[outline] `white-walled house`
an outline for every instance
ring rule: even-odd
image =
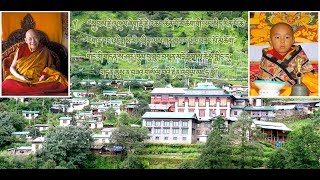
[[[197,142],[197,139],[195,131],[197,122],[197,117],[195,113],[187,112],[186,113],[182,112],[146,112],[142,117],[142,126],[148,128],[149,132],[149,137],[148,142],[161,143],[176,143],[189,144]]]
[[[49,130],[48,129],[53,125],[49,124],[35,124],[34,127],[38,129],[39,129],[39,131]]]
[[[101,121],[99,121],[91,119],[90,120],[86,120],[85,122],[89,127],[90,129],[103,128],[103,122]]]
[[[32,153],[34,153],[38,150],[42,148],[42,145],[44,141],[44,137],[39,137],[35,139],[32,141],[32,147],[31,145],[32,149]]]
[[[40,112],[39,114],[39,111],[34,111],[22,110],[22,114],[25,118],[31,120],[29,119],[33,119],[39,116]]]
[[[71,124],[72,117],[60,117],[59,120],[60,121],[59,126],[67,126]]]
[[[96,134],[92,135],[92,136],[94,140],[94,146],[99,146],[104,144],[105,143],[109,143],[110,141],[110,136],[105,134]]]

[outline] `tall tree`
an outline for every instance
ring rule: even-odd
[[[199,157],[193,165],[195,168],[210,169],[232,168],[233,166],[231,159],[232,151],[232,147],[227,133],[227,129],[225,125],[225,121],[223,117],[219,116],[213,121],[213,127],[211,133],[210,133],[207,141]]]
[[[262,149],[261,144],[257,143],[261,140],[262,136],[261,131],[259,128],[255,128],[252,126],[253,122],[250,115],[246,112],[242,112],[238,118],[238,121],[234,122],[231,126],[231,127],[229,131],[230,136],[232,139],[234,146],[233,152],[234,162],[236,162],[235,166],[237,166],[241,168],[251,168],[262,165],[262,161],[257,162],[258,158],[258,157],[262,156]]]
[[[79,168],[84,167],[84,163],[87,158],[91,153],[90,148],[93,142],[93,138],[91,136],[91,131],[87,127],[81,126],[68,126],[66,127],[58,127],[49,132],[45,138],[42,150],[39,155],[46,161],[50,159],[55,161],[57,165],[62,166],[66,163],[68,166],[73,167],[73,166]]]
[[[286,168],[288,157],[288,152],[287,150],[283,148],[279,148],[272,153],[270,158],[267,163],[267,167],[271,169],[282,169]]]
[[[320,136],[317,132],[314,126],[310,125],[308,125],[300,128],[299,130],[291,132],[288,136],[289,140],[286,144],[285,142],[285,148],[287,149],[288,153],[288,162],[286,166],[288,168],[297,169],[301,169],[320,168]]]
[[[126,148],[126,152],[130,154],[133,154],[136,148],[139,148],[143,147],[143,141],[148,138],[148,130],[144,128],[140,128],[128,126],[124,125],[125,126],[121,126],[112,133],[111,138],[111,142],[116,143],[114,144],[122,146]]]
[[[118,117],[118,125],[122,126],[123,125],[129,125],[130,123],[130,119],[131,119],[128,113],[126,112],[121,112]]]
[[[116,118],[115,113],[116,113],[115,109],[111,106],[106,110],[105,114],[107,118],[108,121],[114,121]]]
[[[22,115],[11,112],[0,112],[0,147],[11,143],[13,141],[13,137],[11,136],[12,132],[18,131],[22,131],[26,125],[26,122],[23,116]]]

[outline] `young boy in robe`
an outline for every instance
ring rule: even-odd
[[[294,45],[295,41],[294,36],[294,31],[290,25],[282,22],[273,25],[270,31],[270,41],[269,39],[270,47],[268,48],[264,48],[262,51],[262,58],[260,64],[259,71],[256,79],[260,80],[264,80],[281,81],[286,82],[285,86],[280,92],[280,96],[290,96],[291,92],[292,86],[297,83],[297,75],[296,59],[299,58],[302,62],[301,71],[303,75],[302,82],[307,86],[309,91],[309,95],[316,96],[318,95],[318,74],[313,67],[310,62],[306,54],[300,45]],[[257,96],[259,90],[254,85],[250,91],[251,96]]]

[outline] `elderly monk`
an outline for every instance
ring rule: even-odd
[[[38,35],[36,31],[31,29],[26,32],[25,38],[25,42],[17,49],[15,56],[11,65],[10,70],[11,74],[5,78],[2,84],[2,95],[35,95],[33,96],[42,95],[53,95],[56,93],[66,92],[68,88],[68,82],[66,77],[58,71],[55,68],[53,61],[54,60],[50,53],[50,50],[40,43]]]

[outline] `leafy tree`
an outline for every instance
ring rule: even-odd
[[[83,126],[68,126],[66,127],[58,127],[49,132],[48,133],[43,144],[42,150],[39,154],[41,158],[43,158],[45,162],[50,159],[55,161],[57,165],[65,167],[62,163],[67,163],[69,167],[74,166],[78,168],[83,167],[86,159],[90,153],[90,148],[93,142],[93,138],[91,136],[91,131],[87,128]]]
[[[132,89],[142,89],[143,85],[142,87],[142,83],[141,85],[137,80],[132,80],[134,81],[131,81],[125,85],[126,88],[130,87]]]
[[[140,100],[138,104],[133,108],[133,113],[137,116],[141,117],[144,113],[150,110],[149,103],[147,101],[141,100]]]
[[[134,154],[135,149],[143,147],[143,141],[148,138],[148,130],[144,128],[140,128],[127,126],[123,125],[125,126],[121,126],[112,133],[111,138],[111,142],[117,145],[119,145],[125,147],[127,152],[130,154]]]
[[[235,144],[239,146],[233,148],[234,159],[235,157],[234,161],[238,167],[242,168],[249,168],[256,167],[262,165],[262,160],[258,158],[263,154],[261,144],[258,143],[262,138],[261,130],[258,128],[252,128],[252,124],[253,122],[251,119],[250,115],[246,112],[242,112],[239,117],[237,122],[233,123],[231,127],[229,132],[230,136]]]
[[[0,155],[0,169],[13,169],[14,167],[14,162],[12,154],[10,154],[7,152],[2,152]]]
[[[86,111],[91,111],[92,110],[90,106],[91,105],[86,105],[88,106],[83,106],[85,107],[81,110]]]
[[[116,119],[115,113],[116,113],[115,109],[114,108],[110,106],[106,111],[105,116],[106,114],[107,120],[112,121]]]
[[[54,169],[56,166],[56,162],[54,160],[50,159],[44,163],[40,168],[41,169]]]
[[[9,110],[8,104],[7,106],[4,102],[0,102],[0,112],[7,111]]]
[[[10,144],[13,140],[14,139],[11,135],[12,133],[16,131],[20,131],[25,127],[25,123],[26,123],[23,117],[20,115],[10,112],[0,112],[0,147]]]
[[[286,150],[287,149],[289,157],[288,158],[288,162],[286,166],[287,168],[300,169],[320,168],[320,135],[315,131],[315,127],[311,125],[308,125],[304,126],[300,129],[294,132],[292,132],[288,135],[289,140],[288,141],[285,145]]]
[[[226,131],[225,121],[223,117],[220,116],[215,119],[213,123],[213,127],[212,131],[209,135],[208,139],[203,149],[199,158],[197,159],[195,167],[199,168],[210,169],[231,168],[233,165],[231,159],[232,151],[232,147]]]
[[[29,128],[29,134],[33,139],[40,136],[41,134],[40,135],[40,130],[37,128],[33,126]]]
[[[20,114],[19,114],[12,112],[3,112],[6,113],[10,116],[10,120],[12,123],[16,131],[21,131],[26,127],[27,123],[27,122],[24,117],[25,116],[23,116]]]
[[[286,149],[282,148],[280,148],[278,149],[272,153],[271,157],[270,158],[267,163],[267,167],[273,169],[284,169],[286,166],[288,162],[287,161],[288,157],[288,153]]]
[[[37,165],[36,158],[32,155],[31,154],[27,156],[20,156],[9,154],[8,152],[4,152],[0,154],[0,169],[36,169],[37,167]]]
[[[118,124],[119,126],[128,125],[130,124],[130,119],[131,119],[128,113],[124,112],[121,112],[118,117]]]

